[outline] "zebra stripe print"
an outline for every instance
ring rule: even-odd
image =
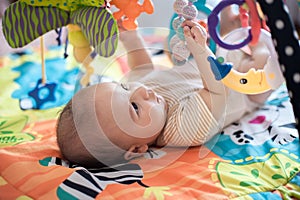
[[[57,191],[58,198],[64,199],[62,197],[70,195],[78,199],[95,199],[97,195],[105,189],[107,185],[115,183],[127,184],[131,184],[135,182],[139,182],[143,177],[143,173],[139,166],[135,164],[125,164],[115,168],[107,168],[95,169],[88,169],[81,168],[72,173],[63,183],[61,183]]]
[[[57,189],[57,195],[59,199],[77,199],[94,200],[98,194],[102,192],[106,187],[107,185],[119,183],[120,184],[131,184],[135,182],[141,183],[142,178],[143,180],[143,172],[138,164],[122,164],[109,167],[99,168],[92,168],[88,169],[78,166],[56,157],[48,157],[40,160],[40,164],[44,166],[51,166],[60,165],[65,167],[74,168],[76,169],[68,178],[61,183]]]
[[[71,23],[76,24],[80,26],[85,36],[88,40],[90,44],[94,47],[96,52],[101,56],[108,57],[114,54],[118,43],[118,29],[117,24],[111,13],[108,12],[105,8],[87,7],[83,7],[71,13]]]
[[[54,7],[36,7],[28,5],[25,3],[19,1],[10,5],[6,10],[2,21],[3,31],[5,37],[9,45],[14,48],[22,47],[31,42],[35,39],[49,31],[66,25],[69,23],[69,16],[68,12],[62,10]]]

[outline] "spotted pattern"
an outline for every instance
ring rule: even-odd
[[[258,0],[259,3],[263,12],[266,16],[267,24],[270,28],[275,48],[278,54],[278,58],[282,69],[283,74],[285,77],[287,86],[293,107],[294,112],[296,120],[296,126],[300,134],[299,118],[300,116],[300,91],[299,93],[300,85],[300,55],[299,38],[292,21],[288,13],[288,9],[282,0]]]

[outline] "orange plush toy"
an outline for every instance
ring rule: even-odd
[[[155,11],[154,10],[153,4],[151,0],[144,0],[143,4],[139,4],[139,0],[111,0],[110,4],[115,6],[119,10],[113,13],[113,15],[116,20],[120,19],[124,16],[124,19],[122,23],[123,27],[128,30],[133,30],[137,28],[137,23],[136,19],[142,12],[146,12],[147,14],[151,14]]]

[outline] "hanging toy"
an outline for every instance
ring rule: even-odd
[[[36,109],[42,109],[42,106],[46,103],[56,100],[55,96],[55,92],[57,85],[56,83],[47,81],[46,73],[45,60],[45,55],[44,40],[42,35],[40,38],[41,59],[41,64],[42,78],[38,80],[35,88],[28,93],[28,97],[26,98],[21,98],[19,101],[20,108],[23,110]]]
[[[37,1],[27,0],[19,0],[9,6],[6,10],[2,21],[3,25],[3,33],[9,45],[14,48],[22,47],[30,43],[34,40],[48,32],[66,26],[68,30],[68,40],[73,47],[73,55],[76,61],[82,64],[86,74],[81,81],[81,85],[85,86],[88,84],[89,76],[93,73],[93,69],[90,65],[93,58],[91,55],[95,52],[99,55],[105,57],[113,56],[118,44],[118,27],[116,21],[111,13],[108,9],[108,4],[106,0],[87,1],[75,0],[71,1],[51,0],[41,0]]]
[[[49,102],[54,101],[56,100],[55,95],[54,95],[57,84],[52,82],[50,83],[42,83],[42,79],[39,79],[34,89],[28,93],[28,97],[27,98],[23,98],[19,100],[20,107],[22,110],[37,109],[42,109],[42,107],[45,103]]]
[[[230,60],[228,54],[229,50],[224,48],[218,48],[216,55],[217,59],[211,58],[208,59],[211,65],[211,67],[216,79],[222,81],[223,84],[232,89],[241,93],[250,94],[257,94],[276,89],[284,82],[284,78],[280,69],[278,61],[278,57],[272,42],[271,34],[262,28],[257,42],[260,42],[266,45],[267,50],[271,53],[265,64],[263,69],[257,70],[251,68],[248,72],[244,73],[239,72],[234,69],[233,68],[232,64],[229,64]],[[232,43],[240,40],[248,34],[250,28],[239,28],[229,33],[223,40],[228,43]]]
[[[74,1],[48,0],[41,0],[37,1],[27,0],[19,0],[8,7],[5,12],[2,21],[3,33],[9,45],[13,48],[22,47],[30,43],[35,39],[52,30],[71,24],[77,25],[82,33],[83,37],[83,44],[87,43],[94,48],[98,55],[105,57],[108,57],[114,54],[118,43],[118,27],[116,22],[111,13],[107,8],[107,2],[104,0],[90,1],[72,0]]]
[[[198,0],[176,0],[173,5],[174,10],[178,15],[172,22],[173,29],[175,30],[176,34],[171,38],[170,42],[170,46],[172,54],[172,58],[173,62],[177,65],[183,65],[188,59],[191,53],[190,52],[187,46],[184,35],[183,31],[183,27],[180,25],[186,20],[191,20],[196,18],[198,13],[198,12],[197,8],[192,4]]]
[[[212,70],[217,80],[221,81],[228,87],[239,92],[249,94],[257,94],[276,89],[282,84],[284,80],[278,61],[278,57],[275,50],[270,33],[262,28],[264,25],[261,21],[256,3],[252,0],[223,0],[215,7],[208,19],[209,32],[211,36],[219,46],[216,52],[216,56],[218,59],[209,58]],[[232,65],[226,63],[234,60],[235,58],[230,58],[228,54],[230,50],[238,49],[250,55],[252,54],[250,47],[255,47],[259,41],[266,46],[269,56],[264,63],[263,69],[255,70],[257,69],[251,68],[255,66],[249,66],[249,71],[245,73],[241,73],[235,70]],[[232,4],[236,4],[240,6],[240,17],[242,24],[241,28],[234,30],[229,33],[221,40],[219,35],[215,29],[219,21],[218,16],[222,9]],[[249,10],[250,18],[248,15],[247,10]],[[251,22],[249,27],[249,18]],[[235,66],[237,69],[239,66]]]
[[[142,12],[146,12],[147,14],[151,14],[154,12],[154,8],[153,3],[149,0],[143,0],[143,4],[139,4],[139,0],[113,0],[109,3],[114,6],[119,10],[115,12],[114,11],[113,15],[116,20],[121,19],[123,16],[124,18],[122,21],[122,26],[127,30],[134,30],[136,29],[138,25],[136,19]]]
[[[211,37],[220,47],[232,50],[241,48],[249,43],[250,45],[254,45],[257,43],[260,33],[261,28],[268,29],[265,24],[265,21],[260,18],[256,3],[255,1],[251,0],[223,0],[214,8],[208,18],[208,27],[209,33]],[[219,13],[226,7],[233,5],[235,4],[239,6],[240,16],[242,27],[248,27],[249,23],[249,14],[251,17],[251,22],[249,32],[247,36],[242,40],[237,43],[231,44],[233,43],[226,43],[220,39],[220,35],[217,31],[217,27],[219,22]]]
[[[249,33],[247,37],[239,43],[237,44],[228,44],[223,42],[220,38],[220,36],[216,29],[216,28],[219,23],[219,14],[224,8],[229,6],[233,4],[240,6],[243,4],[244,4],[245,0],[223,0],[225,1],[221,1],[212,11],[208,18],[208,27],[209,33],[211,37],[219,46],[224,48],[233,50],[234,49],[239,49],[241,48],[250,42],[252,38],[251,32],[251,28],[249,31]]]
[[[200,21],[198,21],[199,24],[207,29],[207,18],[211,13],[212,9],[214,6],[209,4],[215,3],[214,2],[206,0],[199,0],[193,3],[193,5],[197,7],[198,12],[197,19],[200,19]],[[175,34],[174,32],[175,32],[173,27],[175,27],[177,30],[177,27],[181,25],[184,19],[183,17],[179,18],[177,13],[175,12],[172,17],[170,21],[170,28],[171,30],[168,36],[169,47],[170,49],[171,39]],[[213,39],[208,38],[208,45],[211,50],[215,53],[216,49],[216,44]],[[177,39],[171,44],[175,44],[178,42]],[[217,27],[218,29],[220,28],[218,27]]]

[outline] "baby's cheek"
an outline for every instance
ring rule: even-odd
[[[150,111],[150,123],[149,125],[157,132],[161,130],[164,126],[166,121],[166,114],[163,107],[159,105],[155,105],[154,107],[153,105]]]

